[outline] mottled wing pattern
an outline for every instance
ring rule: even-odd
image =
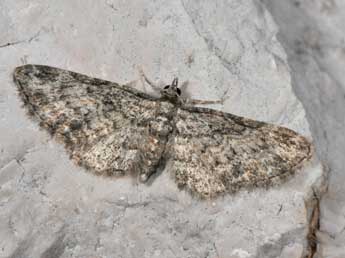
[[[164,100],[155,98],[125,86],[52,67],[36,65],[27,65],[16,68],[14,78],[26,107],[53,136],[64,144],[73,159],[80,165],[89,168],[99,175],[119,176],[131,173],[138,174],[145,180],[156,170],[162,159],[170,161],[172,172],[179,186],[185,188],[201,197],[210,198],[226,192],[233,193],[242,188],[250,188],[260,186],[267,187],[292,175],[300,164],[311,156],[311,145],[306,139],[289,129],[240,117],[214,110],[194,107],[180,107]]]
[[[311,147],[309,142],[303,137],[289,129],[232,115],[218,111],[201,108],[179,108],[174,118],[176,132],[169,142],[170,150],[172,154],[172,171],[179,186],[187,189],[201,197],[209,198],[227,192],[233,193],[242,188],[250,188],[260,186],[269,186],[293,174],[300,163],[311,156]]]
[[[52,67],[37,65],[27,65],[16,68],[14,75],[14,79],[19,89],[20,94],[25,104],[33,115],[39,119],[40,124],[65,145],[72,158],[79,164],[91,169],[97,174],[106,175],[123,175],[127,173],[140,173],[147,177],[156,170],[163,152],[171,127],[169,123],[169,115],[174,105],[167,102],[158,101],[147,95],[130,88],[106,81],[89,77],[76,73]]]

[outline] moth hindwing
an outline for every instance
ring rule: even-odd
[[[210,198],[226,192],[234,193],[243,188],[248,188],[272,185],[294,174],[298,166],[311,155],[311,145],[304,137],[289,129],[266,123],[243,118],[230,114],[210,109],[183,105],[178,101],[165,98],[156,98],[126,86],[122,86],[116,83],[89,77],[78,73],[41,65],[26,65],[14,69],[14,80],[18,87],[20,95],[26,107],[39,121],[40,125],[46,129],[60,142],[64,144],[72,159],[80,165],[89,169],[98,175],[119,176],[131,174],[138,175],[145,180],[167,161],[171,164],[171,172],[178,185],[201,197]]]

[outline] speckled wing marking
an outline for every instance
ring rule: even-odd
[[[155,171],[159,163],[171,129],[169,116],[174,106],[168,102],[159,101],[148,95],[139,92],[131,88],[106,81],[89,77],[76,73],[52,67],[37,65],[25,65],[15,69],[14,78],[22,98],[30,113],[39,119],[40,125],[47,129],[57,139],[63,143],[73,159],[80,165],[92,169],[96,174],[105,175],[123,175],[133,173],[138,173],[147,177]]]
[[[201,197],[210,198],[226,192],[234,193],[243,188],[264,187],[272,185],[293,174],[302,161],[309,158],[311,154],[310,143],[303,137],[289,129],[232,115],[218,111],[201,108],[179,108],[174,118],[175,127],[175,134],[169,141],[172,163],[172,172],[179,186],[187,189]]]
[[[135,90],[129,87],[56,68],[38,65],[25,65],[15,69],[14,78],[25,105],[39,121],[41,126],[45,128],[58,140],[63,143],[73,159],[80,165],[90,169],[99,175],[118,176],[129,174],[140,175],[140,178],[145,180],[154,172],[160,164],[170,161],[172,172],[178,185],[203,198],[211,198],[226,192],[235,193],[241,188],[266,187],[274,184],[294,174],[298,166],[311,156],[311,145],[305,138],[286,128],[252,120],[209,109],[183,106],[181,101],[168,102],[161,98],[155,98]]]

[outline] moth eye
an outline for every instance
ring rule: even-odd
[[[67,153],[73,153],[72,157],[78,165],[83,165],[93,171],[95,175],[114,176],[121,176],[133,174],[133,170],[138,170],[138,176],[141,182],[147,182],[152,174],[165,167],[175,171],[175,180],[178,188],[185,188],[186,194],[191,192],[191,198],[208,199],[219,197],[225,193],[234,194],[239,191],[248,191],[255,187],[266,193],[269,185],[275,186],[278,181],[293,177],[297,169],[302,169],[303,163],[314,162],[311,143],[305,138],[292,130],[248,119],[212,109],[190,108],[191,104],[205,103],[209,101],[188,101],[179,96],[183,91],[177,87],[177,77],[171,85],[160,85],[160,97],[151,97],[128,87],[122,88],[119,84],[90,77],[77,73],[47,66],[29,64],[15,68],[13,75],[15,84],[26,107],[34,107],[35,114],[40,123],[66,147]],[[142,149],[139,142],[147,144]],[[306,165],[304,173],[310,169]],[[55,82],[62,77],[63,81]],[[93,141],[96,145],[92,146]]]

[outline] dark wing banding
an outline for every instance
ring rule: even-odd
[[[172,172],[178,185],[204,198],[210,198],[226,192],[234,193],[242,188],[265,187],[273,185],[294,174],[300,164],[311,156],[311,145],[304,137],[289,129],[240,117],[214,110],[202,108],[179,108],[174,118],[175,134],[169,141],[172,168]]]

